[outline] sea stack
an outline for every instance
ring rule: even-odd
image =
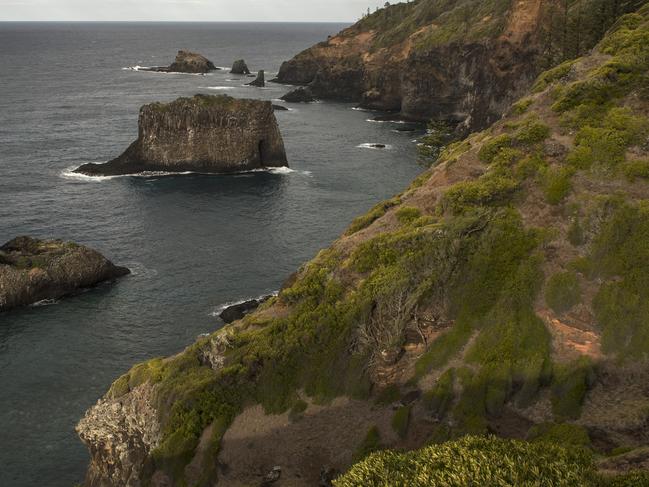
[[[129,269],[114,265],[99,253],[91,249],[74,243],[57,240],[40,240],[25,236],[15,238],[0,247],[0,312],[50,299],[57,299],[75,293],[82,289],[92,287],[102,282],[116,279],[130,273]]]
[[[245,61],[241,59],[234,62],[232,68],[230,72],[232,74],[242,75],[246,75],[250,74],[250,71]]]
[[[265,87],[265,74],[264,70],[260,70],[258,73],[257,78],[253,81],[252,82],[247,84],[248,86],[259,87]]]
[[[316,101],[313,93],[309,87],[299,87],[294,90],[289,92],[280,98],[286,102],[295,103],[308,103]]]
[[[149,68],[145,70],[158,72],[177,73],[204,74],[219,69],[209,60],[201,54],[183,50],[178,51],[178,52],[174,62],[169,67],[159,67]]]
[[[215,96],[197,95],[191,98],[181,98],[169,103],[152,103],[141,108],[139,118],[139,136],[121,156],[105,164],[85,164],[74,172],[94,176],[106,176],[134,174],[150,171],[216,173],[230,173],[270,167],[288,167],[284,145],[271,102],[267,101],[233,98],[226,95]]]

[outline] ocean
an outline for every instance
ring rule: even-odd
[[[345,27],[341,24],[153,23],[0,23],[0,245],[18,235],[66,239],[93,247],[118,264],[132,268],[132,276],[61,301],[0,314],[0,485],[9,487],[66,486],[82,481],[89,456],[73,430],[77,421],[117,378],[137,362],[178,352],[198,337],[223,325],[216,315],[223,305],[278,290],[287,277],[334,240],[356,216],[401,190],[423,169],[416,162],[416,133],[399,131],[399,124],[369,122],[376,114],[354,109],[353,105],[333,102],[289,106],[292,110],[276,112],[288,153],[290,169],[224,176],[186,175],[94,179],[71,175],[70,170],[86,162],[102,162],[118,156],[137,136],[138,109],[142,104],[205,93],[275,100],[291,88],[271,83],[264,89],[242,86],[248,79],[230,75],[227,69],[204,76],[142,72],[136,67],[169,65],[180,48],[202,53],[218,66],[229,67],[235,59],[244,58],[253,72],[264,68],[268,80],[276,74],[282,61]],[[387,144],[385,149],[370,149],[372,143]]]

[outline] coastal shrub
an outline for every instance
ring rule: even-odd
[[[518,130],[513,137],[516,143],[527,146],[542,142],[550,136],[550,128],[545,124],[541,122],[534,117],[530,117]]]
[[[567,167],[552,167],[548,168],[543,168],[540,173],[544,195],[547,202],[553,205],[557,205],[564,201],[572,189],[572,184],[571,180],[574,173],[574,169]]]
[[[561,421],[571,419],[578,419],[581,415],[581,408],[586,395],[594,379],[594,372],[592,363],[588,357],[581,357],[575,361],[567,364],[555,364],[551,389],[552,394],[551,399],[553,413],[556,420]]]
[[[576,61],[574,60],[569,60],[551,69],[546,71],[540,75],[533,86],[532,90],[535,94],[545,90],[550,85],[567,77]]]
[[[627,177],[627,179],[633,182],[637,179],[649,179],[649,160],[636,160],[627,162],[622,166],[622,170],[623,174]]]
[[[351,235],[370,226],[373,222],[384,216],[387,211],[391,208],[398,205],[400,202],[400,197],[397,197],[387,200],[378,204],[374,207],[366,214],[355,219],[350,226],[345,232],[347,236]]]
[[[396,212],[396,216],[398,220],[401,224],[408,224],[412,223],[421,216],[421,212],[418,208],[406,206],[401,206]]]
[[[548,306],[557,313],[563,313],[570,310],[581,301],[581,289],[578,277],[575,272],[569,271],[556,273],[548,279],[545,291],[545,299]]]
[[[454,369],[449,369],[440,376],[435,385],[431,390],[426,392],[423,396],[423,403],[427,410],[435,417],[439,419],[443,419],[450,408],[454,398],[454,383],[455,373]]]
[[[381,449],[381,438],[379,430],[376,426],[372,426],[368,431],[365,437],[362,442],[359,446],[354,453],[352,458],[354,463],[361,461],[369,455]]]
[[[407,436],[408,429],[410,421],[411,410],[411,406],[404,406],[398,409],[397,409],[393,416],[391,423],[393,430],[397,433],[399,437],[404,438]]]
[[[526,113],[534,102],[533,98],[524,98],[513,104],[511,111],[513,115],[522,115]]]
[[[587,430],[583,426],[569,423],[543,423],[533,426],[528,432],[527,439],[530,441],[542,441],[555,443],[564,447],[576,447],[589,448],[592,444]]]
[[[474,206],[501,205],[508,203],[519,186],[518,182],[507,176],[502,176],[495,174],[488,174],[476,180],[457,183],[449,188],[443,196],[442,205],[444,208],[454,213],[461,213]]]
[[[547,486],[560,487],[590,487],[596,475],[591,455],[581,449],[563,448],[557,445],[545,443],[532,443],[488,437],[469,436],[459,440],[431,446],[418,450],[404,453],[385,451],[375,453],[355,465],[346,473],[333,482],[335,487],[363,487],[367,486],[384,487],[402,486],[417,487],[452,487],[510,485],[520,487]]]
[[[491,163],[498,153],[503,149],[512,146],[514,141],[509,134],[503,134],[492,138],[483,144],[478,154],[479,159],[483,162],[488,164]]]
[[[605,280],[594,299],[593,303],[596,319],[602,330],[602,347],[606,353],[615,353],[623,360],[644,358],[649,354],[649,245],[649,208],[646,204],[632,205],[625,203],[617,203],[609,217],[602,225],[599,232],[594,238],[590,257],[595,275]]]

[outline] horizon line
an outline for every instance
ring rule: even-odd
[[[359,20],[331,20],[325,21],[303,20],[270,21],[264,20],[8,20],[0,19],[0,23],[265,23],[269,24],[288,23],[300,23],[327,24],[354,23]]]

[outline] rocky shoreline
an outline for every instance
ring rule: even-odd
[[[29,237],[17,237],[0,247],[0,312],[36,303],[45,300],[56,300],[106,281],[111,281],[129,274],[131,270],[113,264],[96,251],[74,243],[57,240],[40,240]]]
[[[140,71],[147,71],[163,73],[175,73],[198,74],[206,74],[212,71],[220,70],[213,63],[201,54],[183,50],[179,50],[174,61],[171,65],[164,67],[159,67],[141,68]]]
[[[182,98],[170,103],[153,103],[142,107],[139,116],[139,137],[121,156],[104,164],[85,164],[73,172],[91,176],[109,176],[135,174],[149,171],[218,173],[232,173],[264,168],[288,166],[284,145],[271,102],[245,99],[237,99],[224,95],[219,96],[197,95],[192,98]]]

